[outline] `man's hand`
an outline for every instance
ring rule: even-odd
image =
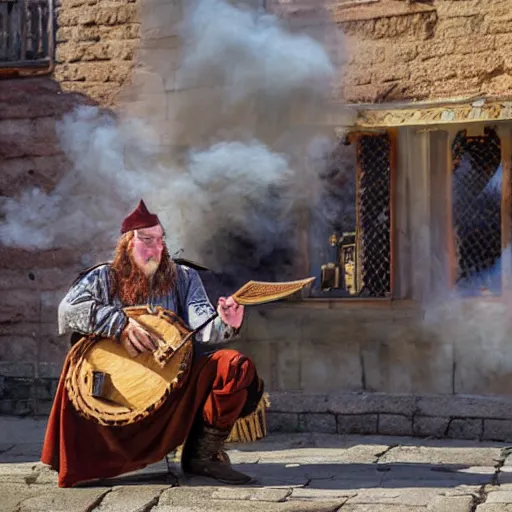
[[[218,303],[217,311],[222,320],[228,325],[236,329],[240,328],[243,320],[244,312],[244,306],[239,304],[231,296],[226,299],[225,297],[220,297]]]
[[[127,351],[131,357],[135,357],[140,353],[148,351],[153,351],[158,347],[149,333],[143,329],[141,325],[131,318],[129,318],[128,322],[121,335],[120,341],[122,345]]]

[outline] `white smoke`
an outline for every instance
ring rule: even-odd
[[[288,32],[275,16],[241,5],[233,5],[223,0],[199,0],[186,6],[187,13],[182,26],[183,56],[177,75],[182,87],[200,86],[205,78],[212,79],[221,87],[220,103],[228,105],[234,102],[257,106],[257,124],[243,120],[232,125],[224,106],[211,101],[200,113],[200,119],[193,118],[193,102],[175,96],[182,118],[190,122],[190,126],[174,121],[170,128],[183,127],[192,135],[199,125],[207,137],[189,137],[195,143],[182,160],[172,157],[173,164],[163,163],[158,135],[150,126],[152,119],[117,118],[94,107],[81,107],[64,117],[56,127],[61,146],[70,163],[70,169],[49,194],[37,189],[24,191],[20,198],[4,198],[0,204],[4,218],[0,228],[0,241],[5,245],[34,249],[81,246],[104,237],[114,241],[124,216],[134,208],[141,196],[163,222],[171,253],[183,249],[186,257],[197,259],[219,270],[248,268],[255,269],[265,261],[277,262],[276,255],[293,249],[293,213],[307,205],[318,186],[300,163],[300,156],[309,142],[309,135],[296,138],[285,115],[301,98],[314,98],[331,87],[334,71],[328,54],[319,42],[305,35]],[[204,88],[206,94],[219,88]]]
[[[206,79],[210,84],[215,79],[230,87],[229,95],[223,97],[229,101],[238,101],[261,92],[269,96],[283,97],[293,94],[299,90],[318,90],[325,92],[330,86],[334,71],[331,60],[321,44],[305,34],[292,34],[286,30],[276,16],[246,7],[236,6],[223,0],[200,0],[189,4],[190,11],[183,28],[185,54],[181,69],[182,77],[188,85],[202,85]]]

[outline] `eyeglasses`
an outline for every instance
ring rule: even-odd
[[[163,245],[165,242],[165,237],[156,237],[148,236],[137,234],[136,239],[146,246],[150,247],[154,246]]]

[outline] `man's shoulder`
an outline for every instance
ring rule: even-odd
[[[111,266],[110,262],[103,262],[87,268],[79,272],[78,276],[76,278],[72,284],[73,286],[82,280],[87,277],[98,276],[108,272]]]

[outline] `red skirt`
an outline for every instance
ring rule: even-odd
[[[243,410],[248,398],[248,388],[257,376],[252,361],[235,350],[224,349],[200,358],[194,362],[186,383],[172,393],[168,400],[156,412],[137,423],[120,427],[102,426],[81,416],[69,400],[64,382],[69,365],[69,357],[65,361],[58,388],[48,422],[41,460],[59,473],[58,487],[70,487],[80,482],[101,478],[108,478],[139,469],[163,459],[165,455],[180,445],[186,440],[198,412],[202,408],[203,418],[210,425],[223,430],[230,430]]]

